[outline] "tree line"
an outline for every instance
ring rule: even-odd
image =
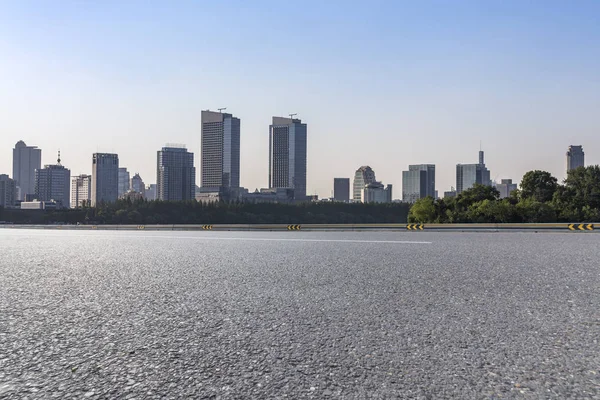
[[[507,198],[499,199],[500,193],[493,187],[476,185],[452,198],[434,199],[430,197],[418,200],[411,208],[409,214],[409,222],[432,223],[541,223],[564,222],[600,222],[600,166],[596,166],[580,167],[570,171],[562,184],[548,172],[538,170],[527,172],[524,176],[519,188]]]
[[[77,224],[136,224],[141,225],[164,224],[339,224],[380,223],[407,223],[409,205],[401,203],[375,204],[328,202],[311,202],[297,204],[222,202],[203,203],[192,200],[183,202],[149,201],[143,200],[125,200],[101,204],[94,208],[89,207],[76,209],[46,211],[30,210],[0,209],[0,221],[24,224],[49,224],[54,223]]]

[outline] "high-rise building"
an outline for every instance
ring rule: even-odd
[[[145,193],[146,189],[145,185],[142,179],[139,174],[140,173],[136,173],[131,179],[131,190],[134,190],[133,191],[141,194],[143,199],[145,197]]]
[[[9,207],[14,206],[17,199],[17,192],[16,181],[10,178],[5,174],[0,174],[0,206],[5,207]]]
[[[191,200],[195,199],[195,170],[193,153],[187,151],[184,146],[175,147],[173,144],[168,147],[163,147],[157,154],[157,199],[167,201],[176,201]]]
[[[363,191],[365,186],[376,181],[375,174],[370,166],[361,166],[355,173],[353,185],[353,201],[358,202],[362,202]]]
[[[294,196],[296,200],[306,200],[307,171],[307,124],[298,119],[293,118],[273,117],[272,122],[269,128],[269,188],[273,189],[282,188],[290,188],[294,189]]]
[[[17,186],[17,200],[25,200],[27,194],[35,194],[35,170],[41,168],[41,150],[34,146],[28,146],[22,141],[18,141],[13,150],[13,174],[12,179],[14,179]]]
[[[93,207],[102,202],[115,202],[118,198],[118,185],[119,159],[117,154],[103,153],[93,153],[92,177],[91,206]]]
[[[81,175],[72,177],[71,184],[71,200],[70,202],[71,208],[79,208],[90,205],[91,199],[92,175],[81,174]]]
[[[435,185],[435,165],[431,164],[421,164],[419,165],[409,165],[408,171],[403,171],[402,190],[402,198],[404,202],[414,203],[419,199],[429,196],[435,198],[436,194]]]
[[[130,187],[130,175],[128,170],[124,167],[120,167],[118,171],[118,196],[119,198],[129,191]]]
[[[576,168],[585,166],[585,154],[581,145],[571,145],[568,149],[566,156],[567,172]]]
[[[70,208],[70,170],[62,166],[59,152],[56,165],[46,165],[41,169],[35,170],[35,186],[34,191],[36,199],[42,201],[55,201],[58,207],[65,208]]]
[[[157,185],[155,184],[150,184],[146,186],[145,197],[147,200],[151,200],[152,201],[157,199]]]
[[[240,184],[240,119],[232,116],[232,114],[208,111],[202,111],[201,154],[201,187],[210,190],[217,190],[223,188],[238,188]]]
[[[349,202],[350,198],[350,178],[334,178],[334,201],[343,202]]]
[[[366,203],[392,203],[392,185],[388,184],[384,189],[384,185],[380,182],[375,182],[365,185],[361,197],[361,202]]]
[[[513,184],[511,179],[502,179],[500,183],[495,186],[497,190],[498,190],[500,194],[500,198],[505,198],[509,197],[512,192],[518,189],[517,183]]]
[[[456,191],[458,195],[463,191],[473,187],[476,184],[491,186],[492,183],[490,179],[490,171],[486,168],[484,160],[484,152],[479,150],[479,163],[475,164],[457,164],[456,169]]]

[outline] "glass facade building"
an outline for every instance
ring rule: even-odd
[[[350,198],[350,178],[334,178],[334,193],[333,197],[334,201],[343,202],[349,202]]]
[[[403,171],[402,176],[402,198],[404,202],[414,203],[419,199],[429,196],[435,198],[436,194],[435,187],[435,164],[421,164],[419,165],[409,165],[408,171]]]
[[[581,145],[570,145],[566,154],[567,172],[576,168],[585,166],[585,154]]]
[[[93,207],[102,202],[115,202],[118,198],[118,186],[119,164],[119,159],[117,154],[105,153],[93,153],[91,201],[91,206]]]
[[[157,199],[167,201],[178,201],[191,200],[195,199],[195,170],[193,153],[187,151],[186,147],[163,147],[157,154]]]
[[[294,197],[298,200],[306,199],[307,172],[307,124],[302,123],[300,119],[273,117],[272,124],[269,128],[269,188],[274,189],[283,188],[294,189]]]
[[[201,188],[238,188],[240,184],[240,119],[234,117],[230,114],[210,111],[202,111],[201,156]]]
[[[473,187],[476,184],[491,186],[490,172],[486,167],[484,161],[484,151],[479,151],[479,164],[457,164],[456,169],[456,191],[458,195],[463,191]]]
[[[357,202],[361,202],[363,195],[363,191],[366,185],[376,182],[375,174],[373,170],[370,166],[361,166],[355,173],[353,185],[353,201]]]
[[[58,207],[66,208],[70,208],[71,180],[70,170],[59,164],[55,165],[45,165],[43,169],[36,170],[35,175],[35,199],[42,201],[49,201],[54,200],[57,204]]]

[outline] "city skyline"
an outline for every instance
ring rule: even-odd
[[[451,186],[451,190],[439,190],[435,182],[435,172],[436,168],[435,164],[428,164],[408,165],[408,171],[402,171],[402,190],[399,196],[390,198],[396,200],[412,203],[420,197],[430,196],[437,197],[438,193],[452,193],[456,194],[471,187],[475,183],[503,187],[509,180],[511,187],[518,187],[519,183],[513,183],[513,178],[504,178],[500,180],[495,180],[491,178],[491,172],[486,166],[484,158],[484,151],[480,150],[479,155],[478,163],[470,164],[456,163],[455,186]],[[356,201],[361,199],[363,187],[370,183],[376,182],[374,171],[368,166],[362,166],[354,173],[353,187],[350,199]],[[123,174],[127,176],[127,193],[131,189],[133,180],[129,178],[130,174],[126,167],[119,167],[118,154],[104,153],[93,153],[92,170],[94,170],[97,166],[96,162],[97,156],[108,156],[116,158],[117,168],[117,182],[115,188],[117,192],[117,198],[121,198],[126,192],[121,193],[122,191],[121,187],[124,182]],[[584,151],[582,145],[569,145],[567,152],[567,168],[586,165],[583,158]],[[158,152],[159,162],[160,164],[160,156],[165,150],[176,151],[183,150],[190,158],[189,165],[195,171],[191,174],[193,182],[197,176],[195,169],[194,152],[187,152],[187,147],[182,144],[168,144]],[[413,177],[409,176],[410,172],[422,172],[427,171],[420,179],[427,179],[421,185],[420,183],[422,194],[407,194],[417,191],[414,187]],[[45,164],[43,168],[34,170],[34,174],[36,182],[36,189],[30,195],[35,195],[36,200],[41,200],[37,194],[37,177],[40,172],[44,173],[49,167],[56,167],[65,168],[60,161],[60,150],[58,156],[58,164]],[[273,117],[274,123],[290,122],[291,124],[301,126],[302,140],[306,140],[306,124],[302,124],[299,119],[289,119],[277,117]],[[16,150],[25,146],[22,140],[18,141],[13,150],[13,157],[19,157],[12,160],[15,167],[15,162],[20,160],[21,157]],[[338,177],[334,179],[334,184],[330,189],[330,195],[319,198],[334,200],[334,191],[337,180],[350,180],[350,178],[342,178]],[[72,201],[73,195],[68,194],[74,189],[69,185],[66,196],[66,203],[70,200],[74,204],[79,203]],[[158,186],[155,184],[144,184],[143,190],[133,190],[144,197],[147,186]],[[365,185],[358,183],[357,178],[359,175],[365,179],[364,176],[370,176]],[[137,171],[135,175],[137,182],[137,188],[143,181]],[[41,149],[36,146],[27,146],[28,149],[33,149],[39,154],[41,154]],[[578,156],[577,161],[570,161],[572,157],[572,151],[576,151]],[[160,165],[156,169],[157,175],[157,183],[160,179]],[[191,185],[198,190],[202,191],[201,187],[191,181]],[[285,125],[270,125],[271,132],[274,126],[279,128]],[[240,185],[240,188],[248,190],[248,188]],[[16,185],[17,193],[19,190],[18,184]],[[393,184],[388,184],[389,187],[393,187]],[[69,181],[70,179],[70,170],[67,168],[69,172]],[[88,174],[80,174],[80,176],[85,176]],[[302,195],[296,199],[304,198]],[[230,119],[232,115],[227,114],[227,115]],[[481,168],[482,172],[476,172]],[[273,179],[270,176],[269,183]],[[12,178],[9,174],[5,176]],[[509,189],[508,193],[514,189]],[[90,202],[94,204],[94,199]],[[502,192],[508,189],[504,188]],[[51,199],[43,199],[47,201]],[[270,134],[272,140],[272,134]]]
[[[517,183],[526,171],[543,168],[561,180],[565,177],[564,153],[569,144],[584,144],[587,165],[600,164],[599,116],[600,86],[596,73],[600,65],[600,51],[595,45],[600,35],[594,16],[600,11],[600,4],[546,4],[543,8],[508,0],[500,4],[455,3],[434,5],[382,1],[379,6],[318,4],[323,13],[312,13],[306,4],[282,4],[276,11],[259,2],[250,10],[233,3],[187,5],[165,10],[158,5],[72,4],[47,5],[16,3],[4,7],[0,27],[0,50],[5,57],[0,73],[11,78],[0,82],[0,150],[0,173],[10,174],[10,150],[19,139],[43,149],[42,164],[51,163],[58,148],[68,159],[72,175],[90,174],[89,155],[96,152],[119,153],[121,164],[139,172],[149,184],[155,179],[154,152],[166,142],[186,143],[199,161],[201,110],[225,107],[242,121],[240,185],[250,189],[268,187],[268,127],[271,116],[295,113],[309,124],[307,193],[330,197],[332,177],[349,177],[359,165],[370,165],[383,181],[401,189],[401,172],[408,165],[429,162],[437,164],[436,189],[441,193],[455,186],[455,163],[470,159],[482,140],[493,181],[511,177]],[[272,15],[288,11],[309,28],[302,36]],[[401,15],[403,24],[392,23]],[[205,39],[218,33],[218,40]]]

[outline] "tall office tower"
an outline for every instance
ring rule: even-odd
[[[436,199],[435,180],[435,165],[431,164],[421,164],[419,165],[409,165],[408,171],[403,171],[402,192],[402,198],[404,202],[414,203],[419,199],[429,196]]]
[[[17,196],[17,200],[25,200],[27,194],[34,194],[35,186],[35,170],[41,168],[41,150],[34,146],[28,146],[22,141],[18,141],[13,150],[13,174],[12,179],[16,181],[18,195]]]
[[[334,178],[334,201],[343,202],[349,202],[350,198],[350,178]]]
[[[195,170],[193,153],[186,151],[188,150],[183,146],[168,145],[157,152],[157,200],[172,201],[195,200]]]
[[[491,186],[492,183],[490,179],[490,171],[486,168],[484,160],[484,151],[479,151],[479,163],[475,164],[457,164],[456,169],[456,191],[458,195],[463,191],[473,187],[476,184],[480,184],[488,186]]]
[[[145,198],[145,191],[146,191],[144,182],[143,181],[138,172],[131,179],[131,190],[141,194],[143,198],[144,196]]]
[[[585,162],[584,158],[585,154],[581,145],[571,145],[568,149],[566,156],[567,172],[576,168],[585,166]]]
[[[71,200],[70,202],[71,208],[79,208],[90,205],[91,196],[92,176],[90,175],[82,174],[71,179]]]
[[[130,187],[130,176],[129,171],[126,169],[128,168],[120,167],[118,171],[118,196],[119,198],[129,191]]]
[[[240,184],[240,119],[234,117],[230,114],[217,112],[206,111],[202,111],[201,154],[201,187],[214,189],[225,188],[238,188]]]
[[[496,188],[499,192],[500,194],[500,198],[506,198],[510,196],[510,194],[518,188],[517,184],[513,184],[511,179],[502,179],[500,184],[496,184]]]
[[[307,124],[298,119],[293,118],[273,117],[272,123],[269,127],[269,189],[288,188],[294,189],[294,197],[297,201],[306,199],[307,172]]]
[[[58,207],[65,208],[70,208],[70,179],[71,177],[70,170],[61,165],[60,152],[58,154],[57,164],[53,165],[46,165],[41,169],[35,170],[35,187],[34,191],[36,199],[42,201],[48,201],[53,200],[57,203]]]
[[[355,173],[353,185],[353,201],[360,202],[362,201],[363,191],[366,185],[376,182],[375,174],[370,166],[361,166]]]
[[[118,183],[119,163],[118,154],[102,153],[93,153],[92,177],[91,206],[93,207],[102,202],[115,202],[118,198]]]
[[[0,206],[7,207],[14,206],[16,201],[17,193],[17,189],[15,180],[11,179],[8,175],[4,174],[0,174]]]

